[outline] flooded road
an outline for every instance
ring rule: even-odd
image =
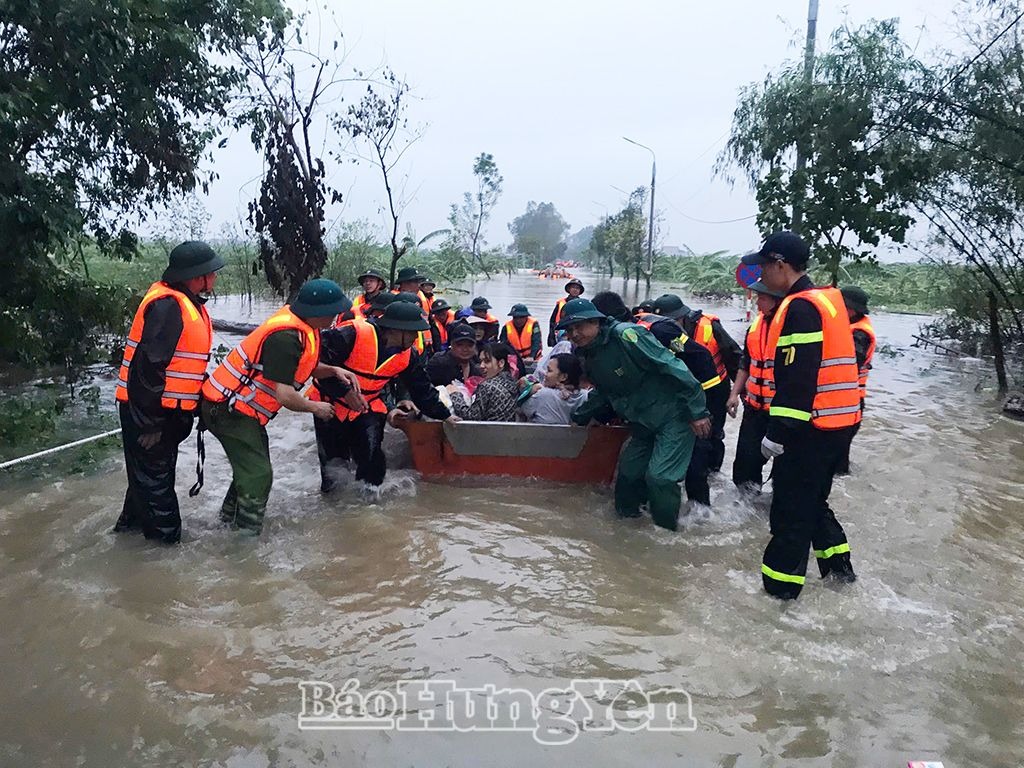
[[[759,563],[767,537],[767,500],[741,498],[726,480],[739,421],[728,422],[726,471],[712,479],[713,510],[687,514],[678,533],[657,529],[648,520],[615,520],[610,490],[513,481],[424,483],[409,469],[391,470],[382,501],[363,501],[355,487],[321,498],[311,418],[285,412],[269,427],[276,479],[263,535],[255,540],[221,529],[215,519],[230,474],[217,441],[209,438],[205,490],[189,500],[195,440],[188,440],[178,469],[185,533],[181,546],[165,549],[110,531],[120,509],[125,480],[118,457],[87,476],[6,484],[0,524],[0,766],[420,766],[621,765],[638,760],[654,766],[901,766],[908,760],[942,760],[946,768],[1020,765],[1024,756],[1024,426],[999,417],[994,393],[976,385],[991,374],[981,362],[951,360],[909,347],[920,318],[872,315],[882,345],[870,382],[869,413],[853,448],[853,476],[837,481],[832,503],[847,530],[860,580],[853,586],[826,585],[811,576],[799,602],[781,604],[761,593]],[[635,679],[643,688],[682,688],[691,694],[696,732],[582,733],[568,746],[541,746],[527,733],[299,731],[300,681],[342,682],[357,677],[364,690],[392,689],[400,679],[452,679],[463,687],[549,688],[585,678]],[[479,284],[451,302],[485,294],[501,314],[523,299],[545,325],[562,283],[522,276]],[[735,337],[743,336],[742,307],[691,302],[718,312]],[[237,305],[222,300],[211,307],[214,316],[238,315]],[[391,442],[396,463],[403,461],[400,438]]]

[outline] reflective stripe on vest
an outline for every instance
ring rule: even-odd
[[[147,309],[154,301],[167,297],[174,298],[178,303],[181,313],[183,328],[172,356],[165,370],[165,382],[160,404],[165,408],[191,411],[197,409],[212,345],[212,323],[204,307],[198,307],[183,293],[173,289],[163,282],[157,282],[152,285],[143,298],[133,320],[119,372],[115,393],[116,399],[121,402],[128,402],[128,384],[130,368],[135,352],[142,337]]]
[[[719,378],[719,382],[727,380],[728,374],[721,357],[719,346],[714,334],[712,323],[720,318],[714,315],[703,314],[694,329],[694,338],[711,353]]]
[[[407,349],[385,360],[378,366],[377,362],[379,353],[377,331],[371,323],[357,320],[354,324],[356,336],[352,350],[340,367],[355,374],[359,381],[361,392],[372,412],[383,414],[387,413],[387,408],[381,397],[387,383],[407,369],[411,363],[412,349]],[[355,420],[360,414],[341,403],[334,403],[335,417],[343,421]],[[322,399],[318,390],[314,387],[309,393],[310,399],[317,400]]]
[[[515,327],[513,321],[508,321],[505,325],[506,335],[510,345],[518,352],[521,357],[529,357],[532,353],[532,335],[536,322],[534,318],[530,317],[524,327],[521,334]]]
[[[817,377],[817,388],[811,412],[772,404],[769,409],[770,414],[809,422],[818,429],[839,429],[857,424],[861,418],[861,398],[853,340],[848,317],[840,292],[834,288],[814,288],[784,297],[770,325],[768,339],[768,353],[778,364],[778,354],[783,353],[782,363],[793,360],[796,346],[809,343],[822,343],[821,361]],[[822,326],[822,332],[790,334],[782,337],[781,333],[792,299],[805,299],[818,310]]]
[[[746,347],[750,356],[749,371],[744,398],[746,404],[757,410],[767,410],[773,398],[775,385],[773,376],[774,360],[769,358],[768,345],[769,321],[760,312],[748,329],[746,339]]]
[[[285,385],[269,381],[263,375],[262,355],[264,342],[271,334],[284,330],[298,331],[302,341],[302,351],[292,386],[300,391],[312,374],[319,360],[319,332],[291,312],[287,305],[269,318],[232,349],[203,385],[202,392],[204,398],[213,402],[227,402],[231,409],[258,420],[264,426],[281,408],[275,394],[276,387]]]
[[[868,351],[863,366],[859,367],[858,374],[861,398],[866,398],[866,386],[869,373],[872,367],[872,361],[876,346],[876,335],[872,324],[867,316],[863,316],[861,319],[851,324],[851,332],[859,330],[867,334],[870,340]]]

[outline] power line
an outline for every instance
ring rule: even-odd
[[[975,55],[955,72],[941,85],[930,94],[925,103],[929,103],[945,89],[954,82],[979,60],[1005,35],[1024,18],[1024,11],[1022,11]],[[866,147],[866,151],[872,149],[900,129],[895,126]],[[902,115],[898,113],[906,111],[902,107],[894,118],[894,120],[904,121],[911,117],[910,112]],[[916,107],[911,111],[917,111],[921,107]]]

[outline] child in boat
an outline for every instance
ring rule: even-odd
[[[449,385],[448,390],[451,396],[453,410],[461,418],[477,421],[515,421],[517,416],[517,401],[519,394],[518,378],[523,369],[522,361],[514,350],[505,342],[496,342],[483,347],[480,353],[480,363],[485,378],[476,388],[470,404],[463,389],[455,384]]]
[[[529,385],[530,394],[520,406],[520,412],[529,423],[561,425],[571,424],[571,415],[587,398],[587,393],[580,390],[580,381],[582,374],[582,365],[575,355],[563,353],[554,355],[549,359],[543,383]]]

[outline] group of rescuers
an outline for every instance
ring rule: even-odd
[[[850,443],[859,428],[875,341],[863,289],[815,287],[807,273],[811,249],[797,234],[784,231],[769,235],[759,250],[743,257],[744,264],[761,266],[761,279],[751,286],[759,309],[740,347],[715,316],[688,307],[672,293],[629,310],[617,293],[604,292],[587,301],[581,281],[571,279],[552,313],[547,343],[570,353],[544,355],[541,328],[523,304],[513,306],[508,323],[500,323],[482,296],[457,313],[415,268],[402,268],[391,291],[381,273],[371,270],[359,277],[363,293],[350,302],[335,282],[315,278],[232,349],[208,374],[214,332],[205,305],[224,262],[209,245],[192,240],[173,248],[166,271],[143,297],[130,330],[116,389],[129,485],[116,531],[141,530],[147,538],[173,544],[181,538],[181,522],[174,484],[178,449],[196,419],[221,442],[233,475],[219,515],[230,526],[259,534],[273,482],[266,425],[281,408],[313,414],[324,492],[334,489],[330,465],[354,460],[357,479],[379,487],[387,471],[382,443],[386,424],[415,415],[456,423],[461,419],[515,420],[514,408],[542,388],[561,390],[552,401],[572,400],[560,423],[626,422],[632,434],[619,459],[613,502],[619,517],[639,517],[645,504],[656,525],[676,530],[683,482],[689,499],[709,505],[708,475],[723,465],[725,418],[744,406],[732,476],[736,485],[759,493],[765,464],[773,459],[769,541],[761,565],[764,590],[782,599],[799,596],[812,548],[822,577],[855,581],[847,537],[828,503],[834,476],[847,472]],[[471,408],[466,383],[478,381]],[[538,364],[532,379],[521,378],[530,363]]]

